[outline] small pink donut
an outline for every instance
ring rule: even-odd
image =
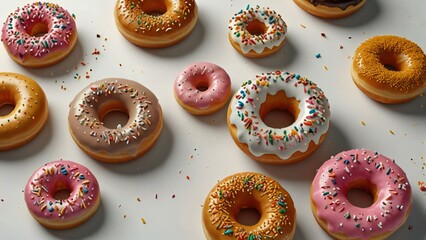
[[[319,169],[313,181],[311,189],[311,200],[313,213],[317,221],[325,231],[335,239],[385,239],[402,226],[408,217],[412,204],[412,195],[411,186],[405,173],[392,159],[373,151],[356,149],[340,153],[325,162]],[[355,206],[348,201],[347,193],[354,188],[360,188],[371,192],[374,197],[374,202],[371,206],[363,208]]]
[[[230,77],[223,68],[214,64],[206,62],[201,62],[187,66],[177,77],[174,86],[174,93],[176,101],[185,109],[189,112],[195,115],[208,115],[217,111],[225,105],[230,96],[231,90],[231,86]]]
[[[25,201],[31,214],[38,222],[46,227],[56,229],[65,229],[74,227],[83,223],[91,217],[96,211],[100,203],[100,189],[96,178],[86,167],[74,162],[61,160],[49,163],[35,171],[29,180],[25,188]],[[69,193],[69,197],[57,196],[61,192]]]

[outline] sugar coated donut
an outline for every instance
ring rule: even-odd
[[[261,7],[257,5],[253,8],[248,5],[246,9],[239,12],[232,17],[229,21],[229,27],[228,25],[229,32],[228,36],[232,45],[238,52],[244,56],[253,58],[266,57],[278,51],[284,44],[286,37],[287,29],[287,25],[278,13],[267,7]]]
[[[224,69],[214,64],[206,62],[201,62],[199,63],[191,64],[182,71],[177,77],[174,83],[174,95],[177,102],[185,109],[189,112],[196,115],[206,115],[214,113],[224,106],[227,102],[231,93],[231,86],[230,77]]]
[[[342,18],[351,15],[357,11],[365,4],[367,0],[293,0],[297,5],[305,11],[315,16],[325,18]]]
[[[383,103],[392,104],[406,102],[423,93],[426,87],[426,56],[421,48],[416,44],[402,37],[385,35],[386,36],[376,36],[369,39],[362,43],[357,49],[355,53],[351,70],[352,78],[354,82],[362,92],[363,92],[369,97],[375,100]]]
[[[247,240],[262,239],[292,239],[296,229],[296,210],[292,199],[289,193],[277,182],[271,178],[258,173],[246,172],[230,175],[218,183],[212,188],[207,197],[203,206],[202,214],[204,231],[207,240],[225,239],[243,239]],[[246,208],[255,209],[260,215],[260,219],[256,224],[249,226],[239,223],[237,219],[240,210]]]
[[[94,215],[100,203],[100,189],[96,178],[87,168],[75,162],[61,160],[46,164],[34,172],[25,187],[24,195],[26,204],[32,216],[41,224],[46,227],[56,229],[65,229],[74,227],[83,223]]]
[[[56,63],[62,60],[73,50],[77,40],[77,33],[76,24],[73,17],[63,8],[55,4],[44,2],[36,2],[32,4],[28,4],[12,13],[8,16],[3,26],[1,39],[10,57],[19,64],[26,67],[45,67]]]
[[[198,19],[198,9],[195,0],[140,0],[136,1],[130,0],[118,0],[114,11],[116,24],[119,31],[127,40],[141,47],[154,48],[168,47],[181,41],[189,35],[195,27]]]
[[[336,239],[386,239],[405,222],[411,210],[412,200],[411,186],[403,170],[390,158],[369,150],[350,150],[337,154],[323,164],[318,171],[313,181],[311,189],[311,201],[313,213],[317,221],[326,232]],[[371,206],[364,208],[355,206],[349,202],[347,195],[348,191],[355,188],[360,188],[369,191],[374,197],[374,202]]]
[[[0,116],[0,151],[9,150],[23,145],[35,138],[44,127],[48,118],[48,103],[44,92],[40,86],[31,78],[15,73],[0,73],[0,107],[4,105],[11,105],[15,107],[11,112],[4,116]]]
[[[79,93],[75,97],[71,104],[68,118],[69,122],[69,129],[74,140],[83,151],[94,159],[105,162],[116,163],[124,162],[136,159],[145,153],[153,146],[160,135],[163,124],[163,120],[162,111],[157,98],[149,89],[134,81],[116,78],[110,78],[97,81],[90,84]],[[106,115],[113,111],[120,111],[128,114],[129,118],[127,122],[124,126],[119,125],[114,129],[107,128],[102,121]]]
[[[228,108],[227,122],[230,133],[235,142],[247,155],[260,162],[275,164],[288,164],[297,162],[312,153],[323,141],[329,128],[330,110],[328,101],[322,90],[313,82],[296,74],[285,72],[277,71],[259,75],[254,79],[243,83],[240,89],[234,95]],[[290,112],[294,116],[295,122],[289,126],[280,128],[270,127],[263,122],[265,116],[273,110],[278,109]]]

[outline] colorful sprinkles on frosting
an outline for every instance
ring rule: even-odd
[[[41,58],[45,57],[48,53],[69,47],[70,41],[76,33],[76,25],[72,16],[64,9],[58,5],[46,2],[37,2],[33,4],[28,4],[12,13],[8,17],[3,27],[1,40],[11,53],[23,61],[28,57],[32,57]],[[36,24],[45,24],[48,28],[48,32],[41,37],[35,36],[31,36],[29,33]]]
[[[248,144],[251,153],[258,156],[268,153],[277,154],[283,160],[288,159],[295,151],[306,151],[311,140],[318,142],[321,135],[328,130],[330,113],[328,101],[323,92],[315,83],[297,74],[279,71],[268,73],[264,73],[251,80],[244,83],[235,95],[231,103],[232,113],[229,122],[236,126],[239,141]],[[279,129],[269,127],[262,121],[259,113],[261,104],[265,102],[267,94],[274,95],[279,91],[284,91],[289,98],[295,97],[299,102],[299,107],[301,111],[295,121],[291,126]]]
[[[222,235],[227,235],[234,239],[243,239],[247,240],[264,239],[274,239],[282,235],[288,235],[289,233],[284,231],[284,228],[292,229],[295,222],[288,216],[287,211],[295,211],[290,209],[288,200],[290,197],[287,192],[282,192],[278,184],[262,175],[258,174],[248,173],[231,176],[232,178],[222,181],[208,197],[208,210],[211,224],[215,226],[217,231],[222,232]],[[255,192],[259,192],[263,198],[267,198],[271,205],[268,214],[268,218],[264,221],[272,222],[271,224],[263,225],[248,233],[244,225],[236,224],[235,219],[231,218],[229,214],[230,209],[238,195],[247,192],[251,194]]]
[[[144,136],[144,132],[151,124],[150,118],[151,118],[149,107],[152,103],[146,96],[145,93],[131,87],[126,84],[122,84],[117,80],[115,81],[105,81],[99,84],[95,84],[91,85],[89,90],[84,93],[83,97],[75,110],[75,117],[79,124],[87,127],[92,130],[89,134],[98,142],[103,141],[109,145],[121,142],[123,142],[127,144]],[[120,124],[114,129],[105,128],[102,132],[98,133],[97,129],[103,125],[98,116],[93,115],[93,103],[98,103],[102,97],[112,97],[115,95],[125,95],[135,105],[136,111],[136,115],[133,122],[127,124],[123,128]]]
[[[335,233],[339,233],[344,232],[350,239],[365,239],[390,231],[398,226],[403,220],[405,212],[410,208],[411,202],[411,188],[405,173],[390,159],[376,152],[364,150],[353,150],[341,153],[330,159],[322,166],[314,180],[312,188],[312,198],[314,203],[317,207],[318,218],[326,220],[329,230]],[[371,183],[373,187],[378,189],[377,197],[376,201],[370,207],[364,208],[353,206],[347,199],[346,195],[349,190],[349,183],[360,180],[361,179],[365,180]]]
[[[287,25],[278,13],[267,7],[261,7],[257,5],[253,8],[248,5],[246,9],[240,11],[229,20],[229,34],[233,41],[239,44],[243,53],[248,53],[251,49],[257,53],[263,52],[265,48],[271,49],[276,46],[279,46],[285,39],[285,35],[287,31]],[[255,20],[257,20],[263,23],[267,29],[265,33],[258,35],[253,35],[247,30],[247,26]]]
[[[32,202],[32,205],[39,209],[39,213],[36,215],[53,216],[64,219],[71,214],[76,214],[82,209],[88,208],[95,202],[98,197],[98,185],[85,178],[85,175],[91,176],[91,173],[85,168],[80,168],[76,165],[68,165],[73,163],[71,162],[66,162],[65,164],[59,161],[51,164],[47,164],[35,173],[32,179],[30,179],[29,186],[30,196],[25,200]],[[69,181],[73,182],[77,185],[76,189],[72,189],[69,198],[65,199],[55,199],[53,196],[58,189],[59,185],[65,183],[59,181]],[[33,208],[30,205],[29,208]]]

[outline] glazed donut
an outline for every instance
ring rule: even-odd
[[[228,37],[233,47],[241,54],[246,57],[257,58],[268,56],[276,52],[284,45],[287,31],[287,25],[278,13],[271,9],[266,7],[261,7],[257,5],[254,9],[248,5],[246,9],[239,12],[232,17],[229,21],[229,27],[228,25],[229,32]]]
[[[136,1],[130,0],[118,0],[114,11],[116,24],[119,31],[127,40],[141,47],[154,48],[160,48],[174,45],[181,41],[189,35],[195,27],[198,19],[198,9],[195,0],[140,0]]]
[[[395,104],[409,101],[422,93],[426,87],[426,56],[421,48],[414,43],[404,38],[395,36],[375,36],[362,43],[357,49],[355,53],[351,70],[352,78],[354,82],[362,92],[363,92],[369,97],[377,101],[388,104]]]
[[[77,41],[77,33],[76,24],[73,17],[63,8],[55,4],[49,3],[36,2],[32,4],[28,4],[12,13],[8,16],[3,26],[1,39],[10,57],[19,64],[26,67],[44,67],[52,65],[64,59],[74,48]]]
[[[198,115],[208,115],[217,111],[225,105],[231,93],[231,86],[230,77],[223,68],[214,64],[206,62],[201,62],[199,63],[191,64],[182,71],[177,77],[174,83],[174,95],[176,100],[184,109],[193,114]]]
[[[329,235],[336,239],[385,239],[404,224],[411,210],[412,200],[411,186],[403,170],[391,159],[376,152],[365,150],[350,150],[338,154],[322,164],[313,181],[311,189],[311,202],[313,214],[320,225]],[[364,208],[352,205],[348,200],[347,195],[348,191],[355,188],[360,188],[371,192],[374,197],[374,202],[371,206]]]
[[[278,71],[259,75],[254,79],[243,83],[241,87],[234,95],[228,108],[227,122],[229,130],[234,141],[241,150],[252,158],[263,163],[278,164],[289,164],[297,162],[311,154],[324,140],[329,128],[330,110],[328,101],[322,90],[313,82],[296,74],[285,72]],[[295,120],[290,126],[279,128],[267,126],[263,121],[266,115],[276,109],[287,111],[293,115]]]
[[[86,221],[94,215],[100,203],[100,189],[96,178],[86,167],[74,162],[61,160],[49,163],[35,171],[28,181],[24,192],[26,204],[31,215],[41,224],[46,227],[54,229],[66,229],[78,226]]]
[[[367,0],[293,0],[297,5],[305,11],[315,16],[323,18],[342,18],[351,15],[357,11],[365,4]]]
[[[35,138],[44,127],[48,118],[48,103],[44,92],[38,84],[31,78],[15,73],[0,73],[0,107],[4,105],[13,105],[14,109],[10,113],[5,116],[0,116],[0,151],[13,149],[23,145]]]
[[[146,153],[155,143],[160,135],[163,124],[163,118],[162,111],[157,98],[149,89],[134,81],[116,78],[110,78],[97,81],[90,84],[79,93],[75,97],[71,103],[68,119],[70,132],[74,140],[81,149],[92,158],[103,162],[118,163],[124,162],[136,159]],[[128,122],[123,126],[119,124],[115,129],[111,129],[104,126],[102,121],[106,115],[113,111],[119,111],[129,114]]]
[[[212,188],[207,197],[204,204],[202,213],[204,233],[208,240],[221,239],[246,239],[250,240],[259,239],[292,239],[296,229],[296,210],[292,199],[290,195],[279,183],[268,177],[257,173],[245,172],[235,174],[227,177],[218,183]],[[238,222],[237,217],[240,210],[246,208],[256,209],[260,213],[260,218],[258,222],[252,226],[245,225]]]

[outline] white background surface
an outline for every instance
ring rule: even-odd
[[[186,40],[170,48],[155,50],[139,48],[126,41],[115,27],[113,12],[115,1],[74,1],[58,0],[57,2],[77,16],[79,40],[75,50],[62,63],[43,69],[28,69],[20,67],[9,58],[4,48],[0,46],[0,71],[15,72],[30,76],[42,86],[49,100],[49,119],[46,127],[34,141],[18,149],[0,153],[0,238],[29,239],[75,239],[79,238],[98,239],[204,239],[201,221],[201,207],[207,194],[217,181],[233,173],[244,171],[255,171],[273,177],[291,193],[296,205],[298,217],[295,239],[324,239],[328,238],[315,221],[309,205],[309,188],[317,168],[332,155],[344,150],[355,148],[368,148],[393,158],[407,173],[413,189],[413,211],[405,224],[391,239],[426,239],[426,195],[417,188],[417,180],[425,181],[426,135],[426,97],[422,96],[406,104],[388,106],[372,101],[357,89],[350,77],[351,58],[357,46],[368,37],[384,34],[400,35],[410,39],[426,50],[426,1],[370,0],[356,15],[340,20],[325,20],[308,15],[291,1],[198,0],[199,21],[194,31]],[[310,78],[324,90],[330,102],[332,114],[332,124],[327,138],[321,147],[311,156],[298,164],[289,166],[274,166],[259,164],[242,153],[232,140],[227,129],[225,108],[211,116],[199,117],[188,114],[174,100],[172,87],[175,77],[187,65],[199,61],[210,61],[225,68],[231,77],[233,92],[243,82],[262,72],[285,69]],[[164,128],[158,142],[148,154],[130,163],[114,165],[100,163],[86,156],[73,141],[67,128],[68,105],[76,93],[91,82],[108,77],[118,77],[136,80],[151,89],[158,97],[164,112]],[[61,231],[47,229],[38,224],[27,211],[22,192],[30,175],[43,164],[58,159],[65,159],[79,162],[91,169],[99,181],[102,194],[102,203],[95,216],[83,225],[74,229]],[[288,41],[278,53],[268,58],[256,60],[244,58],[233,49],[227,39],[227,22],[233,15],[249,3],[269,6],[281,14],[288,25]],[[10,1],[0,0],[0,20],[4,21],[10,12],[30,1]],[[98,56],[91,55],[95,48],[101,52]],[[82,76],[80,80],[73,79],[77,73]],[[318,59],[314,57],[318,52],[323,56]],[[141,218],[146,219],[146,224],[142,224]],[[82,67],[81,60],[88,64]],[[85,79],[86,71],[91,76]]]

